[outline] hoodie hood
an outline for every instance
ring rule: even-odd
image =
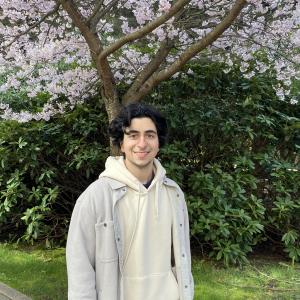
[[[105,166],[105,170],[101,173],[99,177],[107,177],[118,181],[124,184],[130,188],[138,192],[142,191],[141,187],[144,187],[142,183],[127,169],[125,165],[123,156],[114,157],[110,156],[107,159]],[[149,189],[158,182],[162,182],[166,174],[165,170],[157,159],[154,159],[154,171],[155,175],[149,188]]]
[[[124,184],[139,194],[146,193],[155,187],[155,212],[157,219],[159,216],[159,202],[160,190],[164,179],[166,174],[165,170],[157,159],[154,159],[154,171],[155,175],[151,183],[151,184],[147,190],[141,182],[127,169],[125,165],[123,156],[114,157],[110,156],[107,159],[105,166],[105,170],[101,173],[99,177],[107,177],[118,181]]]

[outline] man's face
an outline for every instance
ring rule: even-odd
[[[133,118],[129,127],[125,128],[124,138],[121,146],[121,150],[125,155],[126,166],[129,170],[133,167],[134,168],[138,167],[139,169],[147,167],[152,163],[157,154],[159,150],[159,143],[157,131],[156,126],[150,118],[145,117],[141,118]]]

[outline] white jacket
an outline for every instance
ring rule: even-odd
[[[77,200],[72,216],[69,231],[66,250],[68,277],[68,300],[122,300],[121,274],[124,261],[124,239],[116,212],[118,203],[126,194],[130,183],[117,176],[113,176],[106,170],[101,174],[99,179],[90,185]],[[171,200],[173,230],[172,234],[177,278],[179,288],[180,300],[192,300],[194,291],[193,280],[191,272],[191,260],[189,240],[189,230],[187,210],[182,191],[175,182],[165,177],[164,172],[160,172],[160,184],[167,188]],[[164,171],[159,162],[155,160],[156,166]],[[160,190],[156,190],[157,196]],[[114,177],[119,180],[109,178]]]

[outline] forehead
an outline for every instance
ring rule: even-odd
[[[138,131],[147,131],[151,130],[153,131],[157,131],[157,129],[154,123],[150,118],[146,117],[141,117],[143,118],[133,118],[129,127],[128,128],[128,129]]]

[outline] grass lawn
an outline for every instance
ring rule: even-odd
[[[67,291],[65,259],[65,249],[45,250],[39,250],[26,247],[19,248],[15,246],[0,244],[0,281],[18,290],[28,296],[34,299],[45,300],[56,299],[62,300],[67,299]]]
[[[300,300],[300,265],[291,266],[288,262],[284,262],[276,259],[258,257],[251,259],[251,264],[242,268],[232,267],[227,269],[223,268],[212,262],[201,259],[194,258],[193,265],[193,271],[195,282],[195,300],[210,299],[212,300],[225,299],[233,300],[238,299],[253,299],[257,300],[262,299],[287,299]],[[6,284],[17,289],[35,300],[62,300],[67,299],[66,289],[67,289],[64,249],[46,250],[35,249],[26,247],[21,248],[13,245],[0,244],[0,280]]]
[[[300,300],[300,265],[291,266],[288,262],[283,262],[276,259],[257,257],[250,259],[250,264],[241,268],[236,267],[224,268],[218,266],[211,262],[197,259],[194,260],[193,267],[193,272],[196,285],[195,290],[195,299],[204,300],[213,299],[220,300],[239,300],[252,299],[250,300],[271,299],[278,300],[287,299]]]

